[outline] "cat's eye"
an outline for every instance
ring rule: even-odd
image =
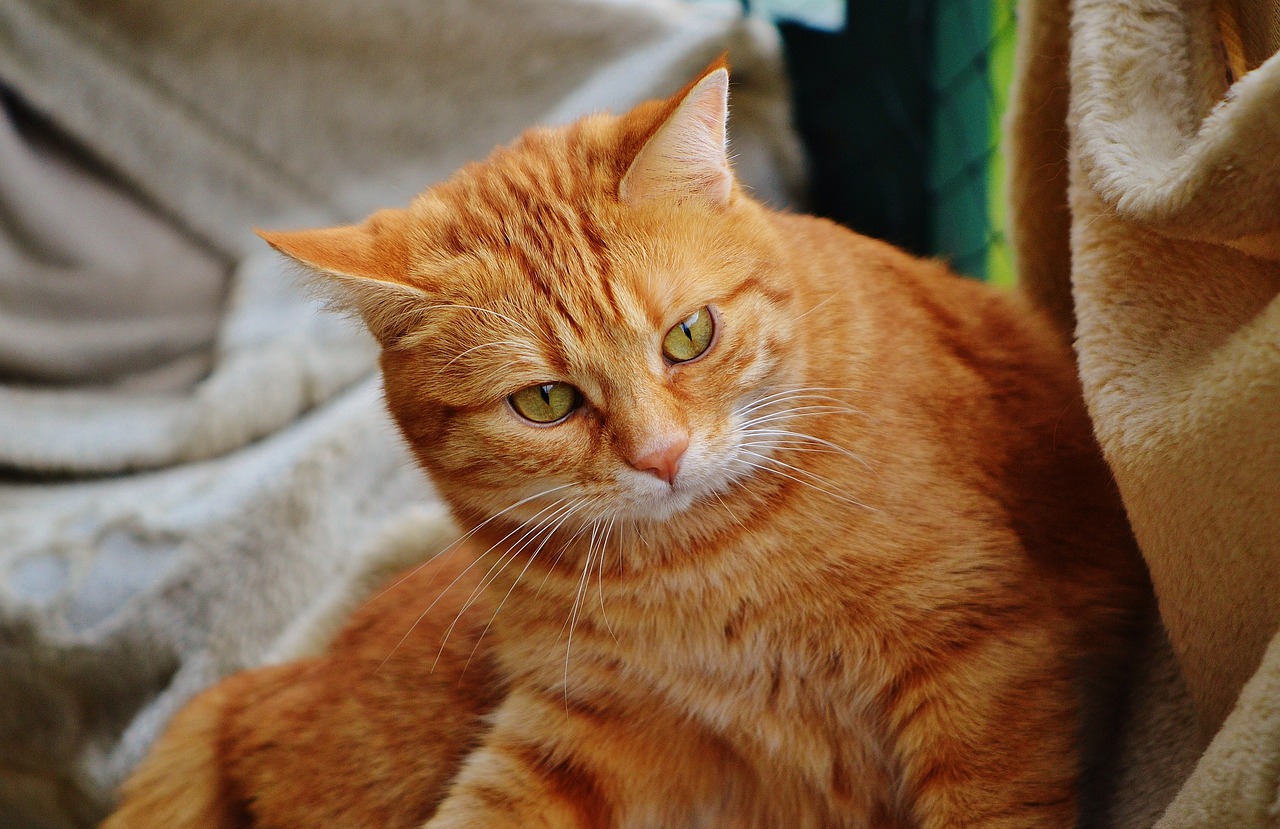
[[[685,319],[673,326],[666,334],[663,341],[662,350],[665,357],[675,363],[686,362],[703,354],[709,346],[713,338],[715,326],[710,309],[704,306]]]
[[[548,424],[561,420],[581,404],[581,393],[574,387],[565,383],[547,383],[527,387],[509,396],[509,401],[513,409],[524,418],[537,424]]]

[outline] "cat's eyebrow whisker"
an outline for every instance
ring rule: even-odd
[[[473,381],[483,388],[495,387],[500,388],[509,381],[511,365],[510,363],[499,363],[492,366],[484,373],[475,372],[472,377]],[[540,358],[525,356],[532,363],[538,363]]]
[[[820,308],[849,289],[843,288],[832,293],[824,299],[797,316],[794,321],[802,319]]]
[[[469,310],[481,313],[486,313],[500,318],[520,328],[532,336],[536,338],[538,335],[524,324],[505,314],[494,310],[470,305],[462,304],[447,303],[429,306],[424,310],[453,309]]]
[[[481,349],[503,345],[508,345],[526,352],[526,357],[530,353],[527,344],[520,341],[512,340],[498,340],[479,344],[466,349],[455,356],[439,368],[436,373],[438,375],[468,354]]]

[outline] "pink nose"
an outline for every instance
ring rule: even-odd
[[[631,465],[638,470],[650,472],[669,484],[673,484],[679,469],[680,462],[688,446],[688,435],[680,434],[665,437],[658,441],[647,445],[642,452],[630,460]]]

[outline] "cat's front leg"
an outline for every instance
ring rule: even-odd
[[[726,754],[687,722],[650,709],[642,717],[595,708],[559,694],[517,687],[493,715],[493,726],[483,743],[467,758],[446,799],[424,829],[600,829],[633,823],[669,827],[684,826],[711,792],[724,788],[728,772]]]
[[[602,790],[596,771],[577,758],[557,757],[554,748],[528,741],[511,733],[497,732],[469,757],[446,799],[423,829],[603,829],[612,825],[613,808],[606,792]]]
[[[1078,731],[1079,704],[1068,663],[1042,627],[1029,626],[1021,631],[1004,631],[949,654],[934,654],[930,660],[900,671],[886,700],[904,784],[902,806],[919,829],[1073,829],[1076,821],[1080,759]]]

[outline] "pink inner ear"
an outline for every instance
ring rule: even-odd
[[[623,203],[632,204],[656,198],[683,200],[696,199],[718,206],[727,205],[732,187],[732,175],[728,162],[726,143],[728,72],[721,68],[711,72],[695,85],[639,152],[621,182],[618,196]]]

